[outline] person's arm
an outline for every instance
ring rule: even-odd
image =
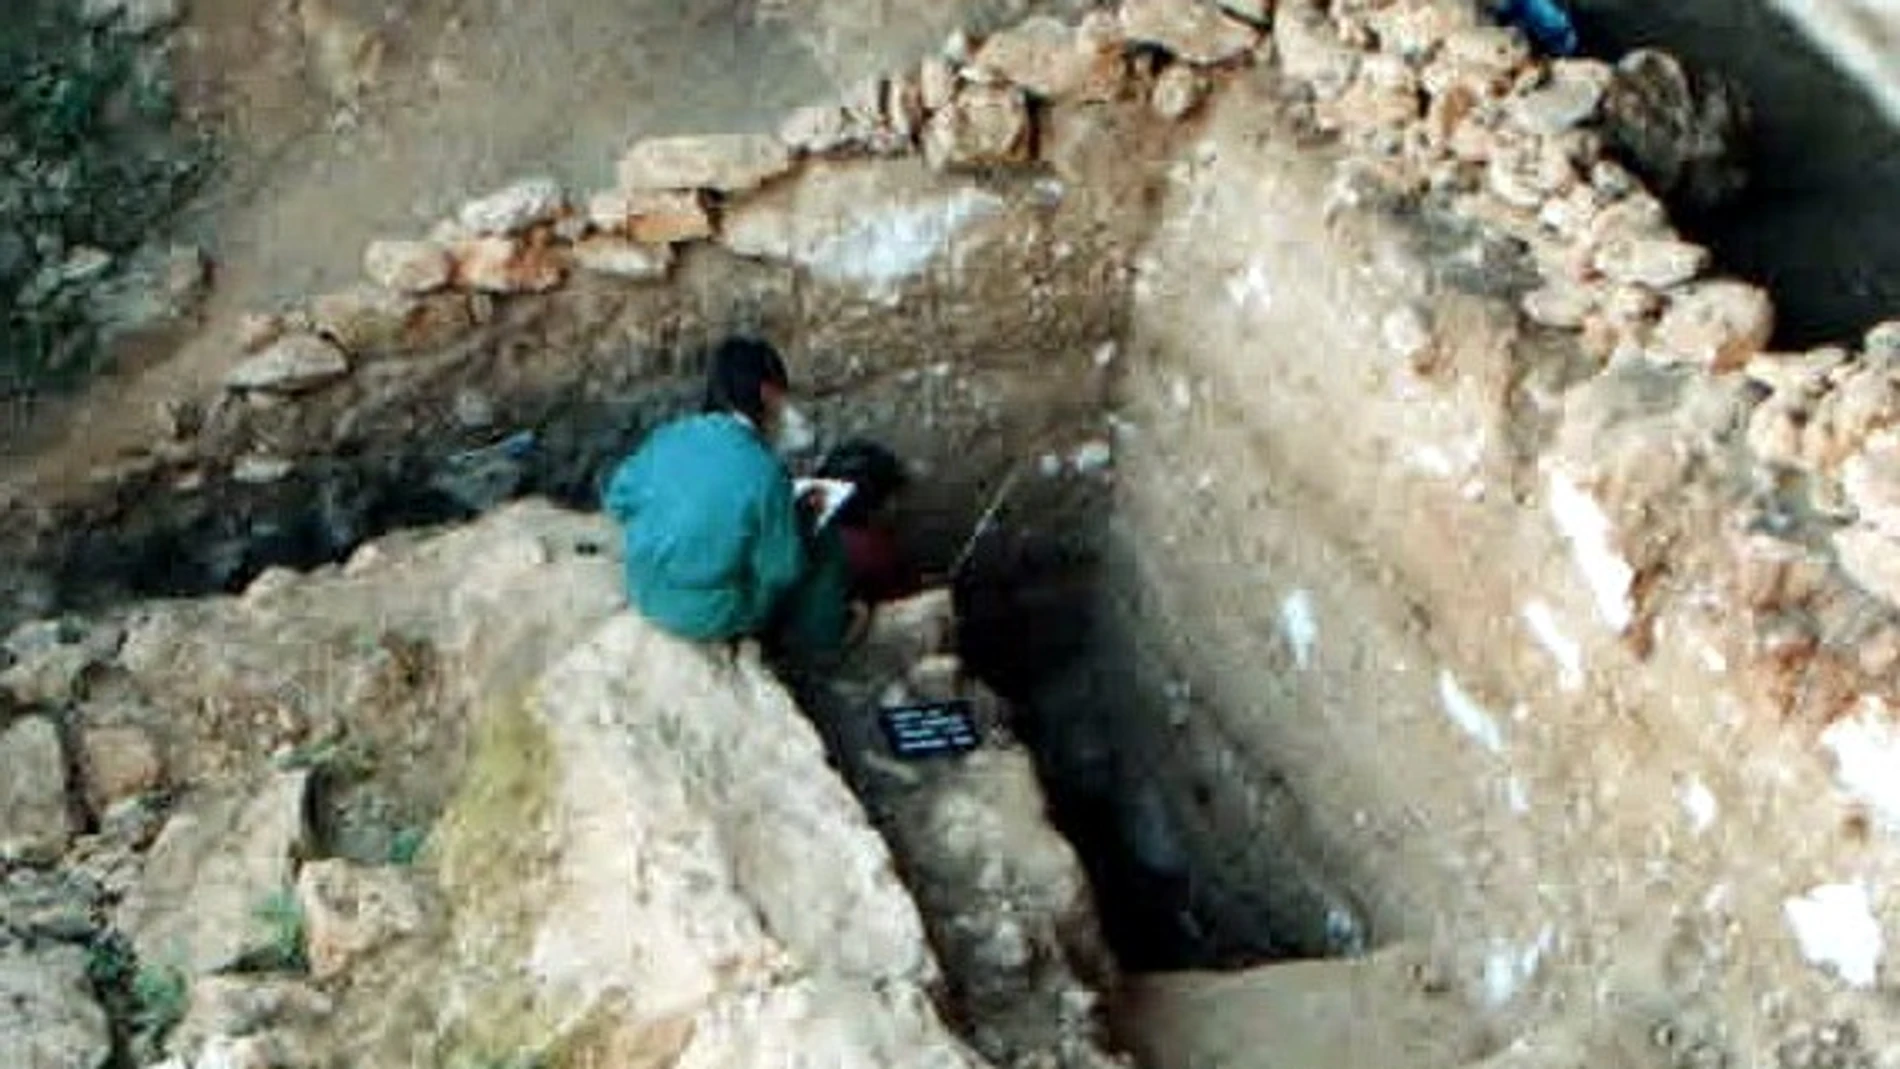
[[[781,473],[770,481],[760,500],[756,534],[751,547],[750,571],[754,586],[749,624],[749,630],[756,631],[765,627],[784,596],[800,579],[806,564],[805,535],[799,508],[794,498],[791,480]]]

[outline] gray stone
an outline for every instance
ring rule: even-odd
[[[494,193],[466,203],[458,213],[457,220],[463,228],[475,235],[511,235],[554,220],[566,206],[566,197],[558,182],[550,178],[535,178],[522,181]]]
[[[0,1065],[22,1069],[95,1069],[105,1064],[112,1050],[106,1015],[91,995],[86,978],[86,953],[77,947],[59,946],[30,952],[0,945]]]
[[[695,137],[671,137],[647,139],[635,144],[621,160],[618,169],[619,184],[624,190],[637,192],[700,189],[735,192],[753,189],[792,168],[790,149],[772,135],[740,134]]]
[[[673,259],[670,246],[645,244],[622,238],[603,236],[586,239],[575,246],[573,256],[577,266],[593,273],[644,281],[663,279],[669,272]]]
[[[1201,0],[1124,0],[1120,12],[1123,31],[1130,40],[1159,46],[1188,62],[1204,65],[1219,64],[1247,54],[1259,40],[1259,33],[1250,26],[1229,16],[1218,8]]]
[[[1774,308],[1768,294],[1757,287],[1736,281],[1719,280],[1692,285],[1672,298],[1652,337],[1652,350],[1667,359],[1695,364],[1719,373],[1739,369],[1768,346],[1774,330]]]
[[[395,940],[420,931],[425,920],[421,901],[406,871],[392,867],[367,867],[338,859],[308,863],[299,873],[297,896],[308,930],[311,975],[319,981],[345,972],[356,960],[376,951]]]
[[[1597,114],[1612,76],[1609,66],[1594,60],[1562,60],[1551,64],[1549,80],[1543,85],[1511,101],[1511,112],[1520,125],[1534,132],[1547,135],[1559,134],[1590,121]]]
[[[388,289],[407,294],[427,293],[445,287],[451,279],[453,264],[446,250],[433,242],[417,241],[380,240],[371,243],[365,251],[364,261],[366,272],[373,281]]]
[[[1087,36],[1051,17],[1037,15],[990,37],[975,55],[972,67],[1024,88],[1039,97],[1053,100],[1074,99],[1094,101],[1112,99],[1124,75],[1119,43]]]
[[[935,169],[985,166],[1023,161],[1027,156],[1030,137],[1030,116],[1022,92],[1012,87],[967,85],[950,105],[932,116],[924,131],[923,148],[926,161]]]
[[[215,973],[268,946],[270,937],[256,914],[271,898],[291,892],[295,858],[308,837],[305,811],[310,775],[302,771],[273,775],[250,790],[215,791],[191,799],[172,816],[154,844],[141,880],[117,911],[116,925],[131,937],[143,962],[181,967],[191,974]]]
[[[66,763],[57,728],[50,720],[35,716],[20,719],[0,735],[0,860],[47,862],[56,859],[67,849],[75,830],[67,796]]]
[[[1711,259],[1707,248],[1673,238],[1657,237],[1653,238],[1613,238],[1603,243],[1593,255],[1593,266],[1607,278],[1620,283],[1633,283],[1660,289],[1688,282],[1706,269]]]
[[[306,334],[293,334],[280,339],[258,354],[243,361],[230,371],[225,378],[226,387],[235,390],[252,390],[273,393],[290,394],[312,390],[347,376],[350,369],[346,356],[337,346],[322,338]]]

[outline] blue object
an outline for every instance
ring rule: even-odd
[[[645,616],[674,635],[696,641],[724,640],[760,634],[785,595],[799,579],[806,562],[790,475],[754,428],[728,413],[686,417],[661,427],[611,475],[603,495],[603,508],[625,527],[625,576],[630,598]]]
[[[1522,30],[1537,48],[1548,54],[1559,56],[1573,56],[1579,51],[1580,41],[1574,23],[1565,9],[1557,0],[1504,0],[1497,13],[1498,20]]]

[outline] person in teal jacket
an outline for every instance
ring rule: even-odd
[[[632,603],[649,619],[672,634],[692,641],[732,641],[762,634],[773,621],[787,592],[799,581],[806,565],[804,522],[794,496],[791,476],[769,444],[786,412],[789,380],[782,358],[768,343],[737,337],[723,342],[713,355],[702,412],[662,425],[610,475],[603,494],[603,508],[625,528],[625,578]]]

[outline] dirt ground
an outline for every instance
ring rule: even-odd
[[[200,395],[234,359],[233,331],[239,316],[300,296],[342,288],[359,278],[362,249],[375,237],[421,235],[463,201],[514,179],[549,174],[576,191],[605,186],[622,147],[645,135],[769,130],[793,107],[836,97],[844,85],[938,46],[953,29],[1019,16],[1033,5],[1017,0],[734,0],[689,4],[650,0],[605,4],[584,0],[412,0],[388,5],[361,0],[195,0],[175,38],[177,74],[187,117],[216,131],[224,161],[218,178],[180,220],[181,237],[206,248],[215,264],[216,285],[200,329],[132,354],[81,397],[43,404],[26,426],[11,429],[0,485],[35,485],[57,492],[109,458],[150,442],[157,429],[154,414],[166,398]]]

